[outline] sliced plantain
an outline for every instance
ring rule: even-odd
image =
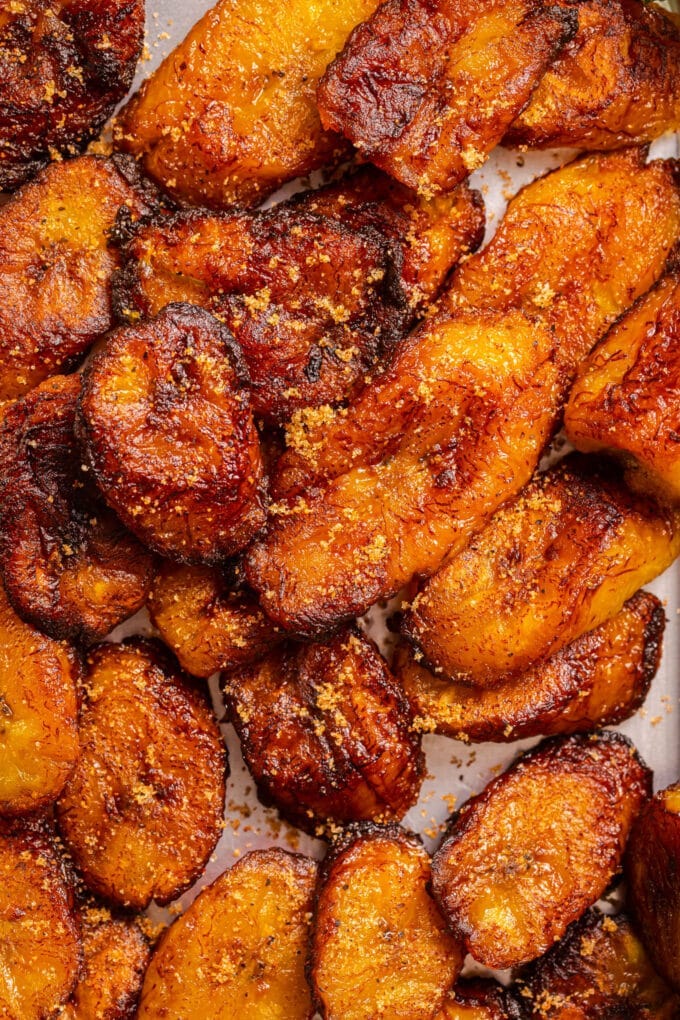
[[[304,977],[316,868],[313,860],[275,848],[251,852],[200,893],[186,913],[171,926],[157,947],[145,977],[137,1020],[224,1020],[228,1017],[250,1020],[311,1020],[313,1013],[310,990]]]
[[[243,754],[264,801],[276,805],[283,815],[300,828],[321,835],[343,823],[363,820],[388,821],[401,818],[416,800],[424,775],[424,760],[420,748],[420,738],[412,729],[409,705],[374,644],[357,629],[351,627],[324,644],[288,645],[275,650],[260,662],[227,674],[222,681],[230,716],[240,738]]]
[[[153,899],[163,905],[176,897],[201,874],[222,832],[227,758],[216,721],[203,691],[180,672],[159,643],[136,639],[120,644],[102,644],[91,650],[80,728],[81,755],[57,806],[61,834],[89,889],[111,902],[141,910]]]
[[[453,988],[436,1020],[522,1020],[521,1008],[511,992],[493,980],[471,979],[462,979]]]
[[[468,951],[483,965],[501,969],[519,966],[544,953],[603,893],[620,868],[624,850],[634,819],[651,793],[651,775],[626,737],[607,730],[598,735],[555,738],[540,744],[463,806],[433,860],[433,893],[453,934],[463,940]]]

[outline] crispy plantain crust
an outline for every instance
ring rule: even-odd
[[[447,992],[462,967],[463,952],[447,932],[442,918],[428,891],[431,861],[417,837],[396,825],[378,826],[367,823],[350,827],[330,850],[322,866],[315,910],[309,972],[319,1011],[326,1020],[432,1020],[443,1005]]]
[[[481,166],[528,101],[550,63],[578,29],[575,11],[539,0],[447,0],[438,4],[427,0],[389,0],[352,33],[344,49],[322,78],[317,95],[323,126],[343,133],[367,158],[405,184],[427,195],[449,190]]]
[[[656,973],[627,915],[607,916],[594,908],[571,926],[564,938],[545,955],[526,968],[518,983],[521,998],[527,1010],[527,1020],[666,1020],[676,1020],[680,1009],[680,1000]]]
[[[572,5],[578,14],[579,24],[577,35],[560,53],[539,84],[529,104],[511,127],[504,140],[505,145],[534,147],[573,146],[583,149],[604,150],[652,140],[663,133],[680,128],[680,31],[665,11],[655,4],[638,0],[577,0]]]
[[[460,938],[478,962],[499,969],[516,967],[537,957],[563,935],[569,925],[599,898],[619,869],[632,823],[651,792],[651,775],[626,737],[608,730],[596,736],[552,738],[530,752],[463,806],[433,860],[433,892],[453,934]]]
[[[142,44],[145,13],[144,0],[22,0],[18,3],[4,3],[0,18],[0,190],[13,190],[31,177],[51,159],[76,154],[94,137],[131,85]]]
[[[403,620],[402,630],[421,652],[425,663],[443,676],[480,686],[488,686],[516,678],[617,614],[630,597],[670,566],[680,551],[680,515],[647,498],[629,493],[615,465],[572,456],[549,471],[535,476],[515,500],[503,506],[461,552],[449,560],[421,589]]]
[[[178,671],[172,659],[159,643],[136,638],[121,644],[102,644],[90,651],[80,729],[81,755],[58,803],[58,819],[63,838],[88,888],[108,901],[141,910],[153,899],[164,904],[175,898],[201,874],[221,834],[227,760],[220,733],[204,692]]]
[[[675,268],[612,329],[581,368],[565,411],[565,424],[569,439],[578,449],[588,452],[605,450],[621,458],[628,467],[628,481],[637,488],[649,490],[675,502],[680,502],[680,436],[678,432],[680,417],[680,270]]]
[[[182,917],[170,927],[155,951],[144,982],[138,1015],[139,1020],[154,1020],[161,1016],[170,1020],[205,1020],[209,1017],[236,1017],[241,1020],[310,1020],[314,1011],[304,971],[317,866],[312,860],[274,848],[249,853],[202,892]]]
[[[632,715],[643,703],[660,663],[665,616],[661,602],[650,593],[640,592],[627,602],[619,614],[596,629],[585,634],[521,676],[492,687],[476,687],[450,680],[425,668],[417,654],[405,642],[398,647],[393,665],[394,673],[401,681],[411,703],[418,729],[476,743],[489,741],[503,743],[534,736],[586,732],[618,724]]]
[[[72,891],[53,843],[47,831],[35,823],[0,822],[0,925],[2,929],[2,966],[0,970],[0,1016],[7,1020],[45,1020],[59,1015],[59,1008],[69,996],[78,978],[81,959],[81,945],[79,927],[74,911]]]
[[[436,1020],[522,1020],[522,1013],[519,1005],[510,991],[494,981],[481,979],[469,980],[462,979],[453,988]]]
[[[134,534],[158,553],[183,562],[219,563],[245,546],[264,523],[262,456],[245,384],[246,377],[239,350],[227,329],[205,310],[180,303],[166,307],[153,321],[114,330],[87,366],[79,403],[77,427],[88,463],[107,502]]]
[[[243,754],[264,802],[274,804],[285,817],[301,828],[320,836],[348,821],[400,819],[416,800],[425,771],[419,736],[413,731],[408,703],[374,644],[356,628],[349,628],[325,644],[291,645],[275,650],[262,661],[226,675],[222,681],[231,718],[240,738]]]
[[[219,209],[235,205],[256,206],[284,182],[336,161],[346,155],[347,147],[337,135],[322,129],[315,101],[315,85],[331,59],[341,50],[350,31],[376,8],[378,0],[348,0],[341,4],[326,0],[310,5],[304,0],[283,0],[275,5],[263,5],[257,0],[220,0],[191,30],[185,40],[170,54],[123,110],[114,134],[118,146],[140,157],[147,173],[175,195],[197,204]]]
[[[89,642],[104,636],[143,605],[152,576],[153,562],[149,553],[104,505],[84,466],[74,435],[76,406],[81,387],[80,376],[54,376],[8,407],[0,423],[0,566],[10,601],[22,618],[54,637]]]
[[[641,935],[655,968],[676,990],[680,993],[680,965],[677,936],[680,919],[680,891],[677,880],[678,864],[680,857],[680,782],[655,795],[654,799],[644,808],[633,830],[628,847],[626,863],[630,907],[638,924]]]

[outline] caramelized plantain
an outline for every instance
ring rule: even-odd
[[[565,411],[565,424],[569,438],[577,448],[586,452],[605,450],[621,457],[629,467],[628,480],[638,488],[651,490],[675,502],[680,502],[680,359],[680,269],[674,269],[608,333],[581,368]]]
[[[678,955],[678,932],[680,928],[680,890],[677,879],[680,856],[680,782],[654,795],[654,799],[644,808],[633,829],[628,847],[626,863],[630,907],[638,923],[641,935],[655,968],[676,990],[680,993],[680,959]]]
[[[637,0],[568,0],[578,13],[579,24],[576,36],[561,52],[540,82],[530,102],[511,127],[504,140],[504,144],[534,147],[573,146],[584,149],[610,149],[629,145],[632,141],[647,142],[668,131],[680,129],[680,31],[665,11],[656,4]]]
[[[144,982],[137,1020],[220,1020],[227,1017],[251,1020],[310,1020],[313,1010],[304,971],[316,870],[313,860],[275,848],[250,852],[200,894],[184,915],[171,926],[155,951]]]
[[[90,467],[107,502],[129,528],[154,550],[182,562],[218,563],[245,546],[264,523],[262,456],[244,382],[246,378],[240,354],[228,330],[206,311],[181,303],[166,307],[153,321],[114,330],[87,366],[79,404],[78,429]]]
[[[526,737],[586,732],[619,723],[631,716],[643,703],[660,662],[665,616],[661,602],[651,594],[640,592],[628,602],[617,616],[574,641],[521,676],[492,687],[474,687],[462,682],[452,681],[428,670],[419,662],[419,656],[404,643],[398,646],[393,666],[395,674],[401,681],[414,711],[416,728],[471,742],[510,742]]]
[[[454,935],[464,940],[467,950],[483,965],[504,969],[526,963],[547,950],[583,912],[599,898],[619,869],[632,823],[651,791],[651,775],[626,737],[608,730],[596,736],[555,738],[540,744],[463,806],[433,860],[433,892]]]
[[[0,423],[0,565],[10,601],[20,616],[52,636],[88,642],[100,638],[142,606],[151,581],[153,564],[151,555],[122,526],[116,517],[105,507],[86,470],[74,436],[76,407],[81,385],[80,376],[54,376],[8,407]]]
[[[680,1010],[680,1000],[655,972],[646,953],[626,915],[608,916],[594,908],[571,926],[564,938],[545,955],[529,966],[521,976],[519,990],[528,1013],[528,1020],[657,1020],[676,1020]]]
[[[160,644],[136,638],[122,644],[101,644],[91,651],[80,730],[81,756],[56,807],[62,836],[88,887],[109,901],[141,910],[153,899],[166,904],[190,885],[202,872],[221,834],[227,761],[219,730],[205,696],[176,666]]]
[[[164,561],[157,572],[147,601],[152,621],[185,670],[197,677],[207,678],[219,670],[231,670],[258,660],[282,639],[281,631],[263,613],[251,592],[230,589],[226,575],[215,568],[181,565]]]
[[[504,988],[495,981],[478,979],[474,980],[461,980],[455,985],[440,1014],[438,1014],[436,1020],[521,1020],[522,1014],[519,1005],[510,991]]]
[[[0,1017],[4,1020],[44,1020],[54,1017],[71,992],[78,978],[81,954],[79,927],[74,914],[72,893],[60,860],[47,833],[36,824],[0,823],[0,935],[2,946],[0,973]]]
[[[517,498],[500,509],[462,551],[452,558],[423,587],[404,618],[403,631],[420,650],[427,664],[445,676],[482,687],[522,676],[530,668],[614,616],[637,590],[668,568],[680,552],[680,515],[642,496],[635,496],[623,485],[615,466],[573,456],[546,473],[536,475]]]
[[[351,29],[374,11],[378,0],[324,0],[311,5],[304,0],[283,0],[275,5],[262,5],[259,0],[220,0],[191,30],[185,40],[170,54],[123,110],[114,135],[118,146],[140,157],[147,173],[174,194],[196,204],[217,208],[235,205],[256,206],[283,183],[344,157],[348,148],[337,135],[322,129],[315,101],[315,85],[331,59],[340,51]]]
[[[93,138],[130,87],[142,46],[145,12],[143,0],[23,0],[3,3],[0,19],[0,190],[11,190],[28,180],[51,159],[77,153]]]
[[[521,111],[554,58],[577,31],[577,16],[571,9],[539,0],[444,0],[436,5],[428,0],[388,0],[351,35],[341,55],[331,65],[320,82],[317,96],[323,126],[343,133],[367,158],[403,183],[426,195],[449,190],[481,166]]]
[[[296,826],[320,835],[344,822],[365,820],[386,821],[401,818],[417,798],[424,774],[424,760],[420,748],[420,739],[411,728],[411,714],[406,699],[374,644],[356,628],[349,628],[324,644],[283,647],[253,666],[242,668],[224,677],[223,685],[231,718],[240,738],[244,757],[265,802],[272,803]]]
[[[331,849],[322,866],[314,922],[309,972],[320,1012],[328,1020],[432,1020],[443,1005],[448,990],[460,971],[463,961],[463,950],[445,930],[444,922],[428,892],[430,861],[418,838],[395,825],[381,827],[366,823],[350,828]]]

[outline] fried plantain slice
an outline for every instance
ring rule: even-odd
[[[221,834],[227,760],[219,730],[204,693],[180,672],[160,643],[133,638],[121,644],[102,644],[90,651],[80,729],[81,755],[57,806],[60,829],[65,842],[88,887],[108,901],[141,910],[153,899],[162,904],[174,899],[201,874]]]
[[[420,747],[420,738],[413,730],[408,702],[372,641],[352,626],[325,643],[279,648],[258,663],[236,670],[222,679],[230,716],[240,738],[244,759],[255,779],[263,801],[274,804],[282,814],[300,828],[321,836],[347,821],[389,821],[401,818],[417,799],[424,774],[424,759]]]
[[[673,270],[610,331],[581,368],[565,411],[565,424],[569,439],[578,449],[588,452],[605,450],[621,458],[628,467],[628,481],[636,487],[652,491],[675,502],[680,502],[680,438],[678,432],[680,415],[680,268]]]
[[[72,892],[51,838],[44,829],[35,824],[0,822],[0,935],[2,946],[0,973],[0,1016],[5,1020],[43,1020],[54,1017],[71,992],[78,978],[81,955],[79,927],[74,913]]]
[[[157,206],[152,189],[141,181],[132,160],[119,156],[108,158],[85,156],[70,161],[51,165],[0,209],[0,400],[19,397],[48,376],[76,365],[97,337],[112,326],[110,283],[113,272],[120,262],[119,253],[108,246],[109,234],[121,210],[127,221],[137,220]]]
[[[131,85],[142,46],[145,16],[144,0],[22,0],[18,3],[4,3],[0,18],[0,190],[12,190],[26,181],[52,159],[61,155],[74,155],[94,137]],[[88,202],[87,194],[83,193],[83,201]]]
[[[147,602],[152,621],[185,670],[197,677],[207,678],[219,670],[231,670],[258,660],[284,638],[279,628],[265,616],[253,594],[245,590],[231,588],[225,574],[215,568],[183,565],[164,560],[157,571]]]
[[[469,980],[461,979],[454,987],[436,1020],[522,1020],[522,1013],[511,992],[493,980]]]
[[[656,973],[627,915],[608,916],[593,908],[578,921],[571,925],[564,938],[545,955],[526,968],[518,983],[520,993],[528,1012],[528,1020],[665,1020],[676,1020],[680,1009],[680,1000]]]
[[[74,650],[45,636],[23,621],[14,613],[0,583],[0,815],[15,815],[33,812],[56,800],[75,764],[79,753],[76,682],[79,677],[79,662]]]
[[[183,916],[171,926],[156,949],[145,978],[138,1014],[139,1020],[219,1020],[228,1016],[248,1020],[310,1020],[313,1012],[310,991],[304,976],[317,865],[310,859],[275,848],[250,852],[202,892]]]
[[[522,738],[591,731],[601,727],[617,725],[632,715],[643,703],[660,662],[665,616],[661,602],[650,593],[640,592],[631,599],[615,617],[569,644],[519,677],[492,687],[477,687],[448,679],[422,666],[419,655],[405,643],[398,646],[393,664],[394,673],[401,680],[415,715],[415,724],[418,729],[472,742],[511,742]]]
[[[680,925],[680,891],[677,880],[680,851],[680,783],[676,783],[655,795],[654,799],[644,808],[633,829],[629,843],[626,861],[626,875],[628,882],[630,907],[638,924],[643,941],[656,970],[680,993],[680,960],[678,956],[678,932]]]
[[[205,310],[180,303],[166,307],[154,320],[114,331],[87,366],[79,403],[78,430],[89,463],[106,500],[132,532],[158,553],[185,562],[219,563],[245,546],[264,523],[262,456],[244,382],[246,378],[239,350],[227,329]]]
[[[573,5],[578,14],[579,23],[577,35],[559,54],[540,82],[529,103],[505,135],[504,144],[532,147],[575,146],[579,148],[603,150],[625,146],[633,142],[648,142],[668,131],[680,129],[680,30],[658,4],[633,0],[577,0]]]
[[[70,999],[59,1014],[59,1020],[132,1020],[150,955],[149,945],[134,919],[114,917],[104,908],[88,906],[81,912],[84,961],[81,974]]]
[[[447,992],[462,967],[463,953],[458,943],[447,933],[444,922],[428,892],[431,862],[418,837],[396,825],[380,826],[367,823],[350,827],[331,849],[322,866],[314,921],[309,972],[320,1013],[327,1020],[432,1020],[443,1005]]]
[[[105,635],[143,605],[152,576],[153,558],[104,505],[83,464],[74,434],[76,406],[81,386],[79,375],[51,377],[8,408],[0,422],[0,565],[10,601],[21,617],[52,636],[90,642]]]
[[[378,0],[322,0],[310,6],[305,0],[287,0],[263,7],[259,0],[219,0],[191,30],[185,40],[171,53],[124,108],[113,135],[119,147],[140,157],[147,173],[175,195],[199,205],[222,209],[232,205],[255,206],[285,182],[343,158],[348,148],[338,136],[322,129],[315,101],[315,85],[331,59],[340,51],[351,29],[375,10]]]
[[[441,675],[475,685],[488,686],[522,676],[529,669],[616,615],[637,590],[667,569],[680,553],[680,514],[627,489],[615,465],[575,456],[534,477],[516,499],[502,507],[460,553],[453,557],[422,588],[403,618],[402,631],[423,654],[424,661]]]
[[[618,733],[605,731],[597,735],[552,738],[524,756],[480,794],[467,802],[454,820],[433,861],[433,891],[452,932],[464,941],[468,951],[483,965],[501,969],[519,966],[544,953],[584,911],[599,898],[619,869],[632,823],[651,792],[651,775],[628,739]]]

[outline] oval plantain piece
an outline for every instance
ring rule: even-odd
[[[436,1020],[522,1020],[523,1015],[519,1005],[511,992],[493,980],[473,979],[461,979],[452,990]]]
[[[676,783],[655,795],[654,799],[644,808],[633,829],[627,851],[626,864],[630,907],[638,924],[641,935],[655,968],[680,993],[680,958],[678,954],[678,932],[680,924],[680,891],[677,878],[680,859],[680,783]]]
[[[157,947],[145,977],[137,1020],[212,1020],[310,1020],[313,1013],[310,990],[305,979],[305,964],[317,865],[310,859],[275,848],[250,852],[199,894],[186,913],[171,926]]]
[[[195,676],[205,678],[220,670],[231,670],[258,660],[284,638],[281,630],[265,616],[253,594],[241,589],[231,589],[226,574],[217,568],[185,565],[163,560],[153,581],[147,603],[152,621],[185,670]]]
[[[627,490],[616,464],[578,456],[568,458],[546,473],[537,474],[515,499],[502,507],[460,553],[453,557],[423,587],[403,619],[403,631],[423,654],[425,663],[445,676],[479,686],[499,684],[518,676],[616,615],[637,590],[663,572],[680,553],[680,513]]]
[[[59,825],[65,842],[89,889],[108,901],[140,910],[153,899],[163,905],[176,897],[201,874],[221,834],[227,766],[226,752],[213,713],[202,690],[180,673],[160,643],[133,638],[121,644],[101,644],[90,651],[80,727],[81,756],[57,806]]]
[[[51,839],[45,830],[35,824],[0,822],[0,934],[2,945],[0,972],[0,1016],[5,1020],[47,1020],[58,1015],[59,1008],[69,996],[78,978],[81,959],[79,926],[74,913],[72,892]]]
[[[527,1011],[527,1020],[649,1020],[677,1020],[680,1009],[680,1000],[656,973],[628,917],[624,914],[609,916],[594,908],[571,926],[562,940],[545,955],[530,965],[519,977],[518,990]]]
[[[539,745],[463,806],[433,860],[433,892],[453,933],[464,941],[467,949],[482,965],[502,969],[520,966],[545,952],[585,910],[599,898],[619,869],[632,823],[651,791],[651,774],[623,735],[605,730],[600,735],[554,738]]]
[[[7,408],[0,423],[0,567],[11,603],[24,619],[54,637],[89,642],[100,638],[143,606],[154,568],[151,555],[104,505],[83,462],[74,434],[76,407],[82,384],[79,375],[51,377]]]
[[[466,683],[452,681],[425,668],[419,660],[419,655],[404,642],[397,647],[392,670],[402,683],[415,715],[414,724],[418,730],[443,734],[455,739],[473,742],[510,742],[529,737],[586,732],[618,724],[632,715],[643,702],[660,663],[665,616],[661,602],[650,593],[640,592],[627,602],[617,616],[577,639],[543,662],[537,664],[520,677],[491,687],[474,687]]]
[[[0,17],[0,190],[12,190],[30,178],[52,159],[75,154],[93,138],[130,87],[142,46],[145,16],[144,0],[22,0],[18,3],[5,3]],[[88,204],[88,195],[83,192],[83,202]]]
[[[79,662],[75,650],[44,635],[20,619],[13,610],[0,583],[0,815],[18,815],[32,812],[51,804],[61,792],[79,754],[77,681],[79,677]]]
[[[77,426],[89,464],[108,503],[135,535],[160,554],[184,562],[219,563],[245,546],[264,523],[262,455],[244,383],[246,377],[239,351],[227,329],[206,311],[186,304],[171,304],[152,321],[120,328],[111,333],[85,369]]]
[[[400,819],[417,799],[424,774],[424,759],[420,747],[420,737],[414,732],[408,702],[373,642],[355,628],[349,628],[324,644],[290,645],[275,650],[259,663],[236,670],[222,679],[231,720],[240,738],[243,754],[265,803],[272,803],[296,826],[320,836],[348,821]]]

